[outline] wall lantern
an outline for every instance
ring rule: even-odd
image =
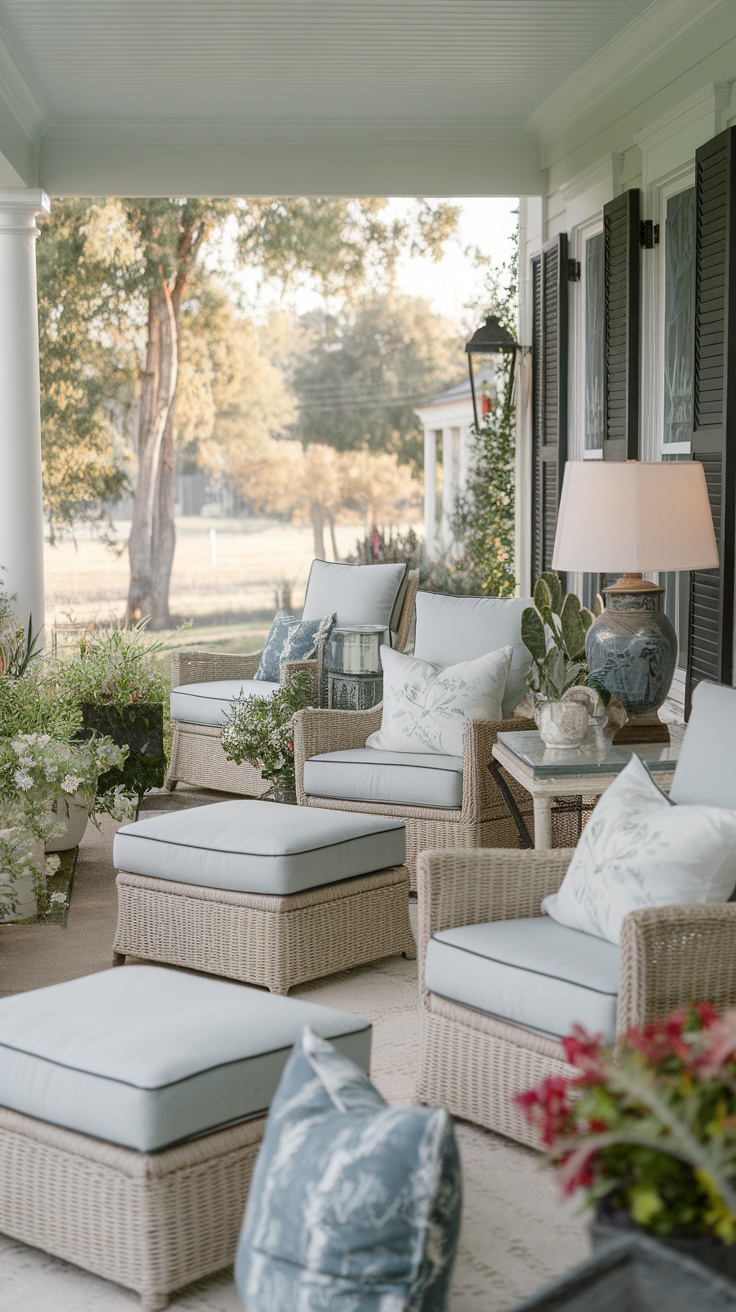
[[[489,315],[482,326],[478,328],[465,346],[468,362],[475,428],[477,432],[492,409],[491,399],[486,389],[491,376],[491,369],[486,367],[486,380],[482,375],[482,357],[486,357],[492,367],[492,357],[500,353],[515,353],[518,344],[507,329],[501,325],[496,315]],[[480,390],[480,414],[477,394]]]

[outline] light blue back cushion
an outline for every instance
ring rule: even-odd
[[[531,656],[521,641],[521,616],[525,608],[531,604],[531,599],[520,598],[472,597],[428,593],[419,591],[416,603],[416,631],[414,655],[443,668],[465,661],[473,660],[487,653],[510,645],[514,649],[503,701],[503,716],[508,719],[527,692],[526,677],[531,661]]]
[[[274,619],[262,650],[259,665],[254,677],[257,680],[279,683],[281,679],[281,664],[283,660],[307,660],[316,657],[319,643],[325,641],[334,625],[335,615],[328,615],[308,621],[301,621],[286,611],[278,611]]]
[[[444,1312],[448,1305],[450,1279],[460,1223],[461,1195],[460,1161],[450,1117],[443,1109],[388,1106],[359,1068],[306,1028],[287,1064],[271,1108],[251,1185],[236,1261],[236,1283],[248,1312],[274,1312],[285,1308],[306,1312],[401,1312]]]
[[[315,559],[311,566],[302,614],[304,619],[311,619],[332,611],[336,612],[338,626],[353,624],[379,624],[393,630],[397,628],[400,609],[399,602],[405,590],[407,567],[405,563],[389,563],[374,565],[352,565]]]

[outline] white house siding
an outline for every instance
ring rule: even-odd
[[[695,150],[736,120],[736,5],[710,1],[667,6],[670,27],[657,29],[652,21],[665,10],[658,1],[546,102],[534,115],[531,123],[542,139],[542,161],[549,181],[544,195],[520,201],[520,341],[531,343],[530,258],[561,232],[568,233],[570,257],[581,263],[581,280],[570,285],[569,390],[568,459],[585,458],[585,256],[587,240],[602,229],[604,205],[629,188],[641,188],[642,217],[658,224],[664,237],[667,200],[694,184]],[[644,459],[661,459],[664,418],[664,241],[642,254],[642,300],[640,386],[640,456]],[[520,422],[517,447],[517,561],[522,594],[532,586],[530,553],[531,473],[531,427],[528,419]],[[685,675],[679,670],[672,694],[681,701]],[[581,587],[581,577],[572,577],[570,585]]]

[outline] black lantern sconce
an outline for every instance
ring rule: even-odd
[[[481,413],[479,416],[474,357],[492,357],[500,353],[513,353],[511,365],[513,371],[518,344],[510,333],[500,322],[496,315],[489,315],[482,326],[478,328],[464,347],[467,354],[475,427],[478,432],[485,418],[490,411],[490,397],[481,394]],[[510,379],[509,395],[514,378]]]

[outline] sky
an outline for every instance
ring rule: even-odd
[[[518,198],[452,198],[461,211],[457,234],[446,245],[444,257],[438,262],[418,257],[404,259],[398,266],[396,278],[399,289],[408,294],[427,297],[434,311],[455,321],[463,331],[475,328],[472,306],[478,297],[482,282],[482,274],[472,263],[468,252],[476,248],[498,267],[508,261],[511,251],[511,240],[517,221]],[[256,318],[285,303],[278,289],[265,283],[253,270],[235,275],[248,310]],[[321,294],[314,288],[305,285],[286,297],[288,307],[300,313],[322,305]],[[232,240],[232,232],[225,236],[219,255],[232,270],[236,260],[228,258],[228,242]],[[391,200],[389,207],[399,213],[413,202],[397,198]]]

